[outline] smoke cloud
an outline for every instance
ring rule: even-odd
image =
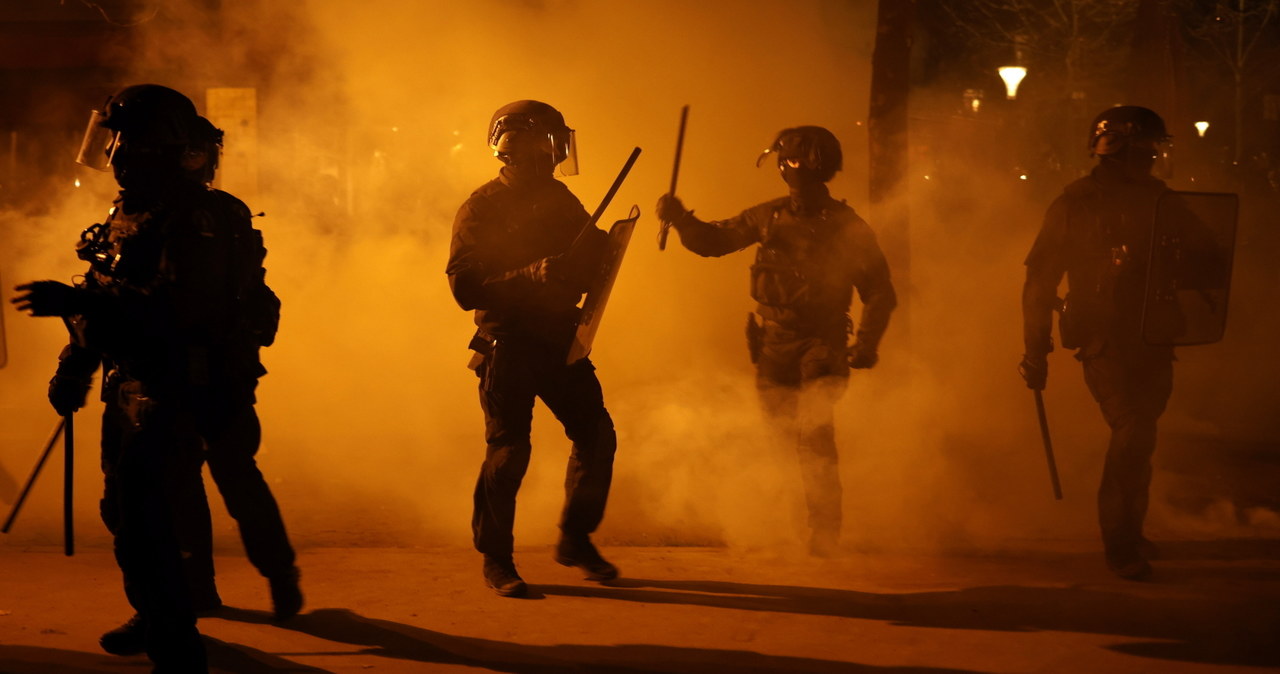
[[[245,168],[230,161],[242,151],[255,162],[259,180],[235,192],[253,208],[268,245],[268,281],[284,301],[281,333],[263,357],[270,372],[258,388],[264,438],[259,460],[300,545],[462,545],[469,540],[471,493],[484,450],[482,422],[466,347],[474,325],[452,300],[443,274],[456,207],[500,168],[483,143],[491,112],[509,101],[532,97],[555,105],[577,131],[582,174],[564,182],[593,211],[634,145],[644,153],[603,220],[621,219],[633,202],[644,212],[592,353],[620,436],[614,488],[600,540],[614,544],[727,544],[740,550],[800,551],[806,532],[795,449],[771,443],[763,426],[742,334],[751,252],[704,260],[673,241],[659,253],[652,204],[668,187],[680,105],[692,107],[677,194],[704,219],[725,218],[786,191],[780,178],[753,162],[779,129],[802,124],[826,125],[842,140],[846,161],[830,190],[867,216],[865,119],[875,24],[873,3],[494,0],[460,3],[379,0],[288,2],[168,2],[135,32],[129,78],[76,99],[87,111],[116,85],[153,81],[186,91],[204,111],[209,87],[253,88],[256,98],[256,144],[228,126],[225,180]],[[1053,354],[1048,398],[1067,501],[1053,503],[1030,395],[1014,370],[1021,352],[1021,263],[1046,204],[1007,176],[958,173],[942,187],[914,175],[906,193],[913,212],[911,278],[895,277],[912,329],[891,322],[877,369],[856,372],[836,412],[848,540],[854,547],[973,551],[1095,537],[1093,502],[1107,432],[1069,354]],[[54,419],[42,397],[65,333],[56,320],[23,318],[6,305],[10,363],[1,373],[0,501],[7,501]],[[109,176],[66,172],[84,181],[75,189],[60,174],[42,216],[0,215],[0,272],[6,285],[37,278],[69,279],[83,270],[70,248],[81,227],[101,220],[114,189]],[[517,545],[554,541],[568,441],[542,405],[535,412],[533,461],[519,497]],[[1193,393],[1183,405],[1180,382],[1164,427],[1260,439],[1277,437],[1253,407],[1230,414]],[[86,521],[96,517],[95,419],[100,404],[81,412],[78,508]],[[47,475],[25,511],[17,540],[47,542],[57,535],[55,479]],[[1221,526],[1184,526],[1156,500],[1152,519],[1167,531],[1192,535]],[[1276,517],[1263,511],[1248,526],[1276,530]],[[1181,369],[1217,369],[1188,354]],[[1210,355],[1236,363],[1231,344]],[[1257,376],[1234,370],[1250,386]]]

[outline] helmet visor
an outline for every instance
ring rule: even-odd
[[[578,174],[578,164],[575,131],[565,126],[549,129],[546,125],[530,114],[516,113],[499,117],[493,124],[489,138],[489,145],[495,156],[500,157],[536,153],[550,155],[557,166],[559,175],[568,176]]]
[[[1158,129],[1144,128],[1140,123],[1129,121],[1116,121],[1104,119],[1096,123],[1091,137],[1090,146],[1094,155],[1104,156],[1123,151],[1132,144],[1150,145],[1153,149],[1158,143],[1166,141],[1169,137]]]
[[[558,161],[557,166],[557,173],[561,176],[573,176],[579,174],[579,164],[576,141],[576,132],[572,129],[567,129],[567,139],[555,144],[556,154],[554,158]]]
[[[756,167],[761,166],[770,155],[777,163],[779,167],[786,166],[793,168],[803,168],[811,170],[819,170],[824,166],[823,153],[819,143],[812,139],[799,134],[786,134],[777,139],[773,145],[763,151],[756,160]]]
[[[110,169],[115,152],[119,145],[120,132],[102,125],[106,119],[106,115],[99,111],[91,111],[91,116],[85,132],[79,152],[76,158],[76,163],[101,171],[106,171]]]

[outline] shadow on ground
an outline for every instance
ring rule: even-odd
[[[900,626],[1003,631],[1056,631],[1110,635],[1150,641],[1112,645],[1113,650],[1144,657],[1221,665],[1280,666],[1280,650],[1275,647],[1275,636],[1280,633],[1280,609],[1274,597],[1238,597],[1218,593],[1181,597],[1145,598],[1139,590],[1132,593],[1081,588],[1051,588],[1008,586],[977,587],[950,591],[886,594],[807,587],[692,580],[619,579],[606,586],[538,585],[544,594],[660,604],[693,605],[737,610],[777,612],[882,621]],[[1199,580],[1210,574],[1214,581],[1227,584],[1257,580],[1260,573],[1276,579],[1274,569],[1226,568],[1196,571]],[[1178,577],[1182,570],[1165,571],[1162,578]]]
[[[749,651],[691,648],[642,644],[537,646],[450,635],[390,621],[368,618],[346,609],[321,609],[294,618],[279,626],[331,641],[366,646],[364,653],[403,661],[459,665],[523,674],[556,674],[568,672],[606,672],[629,673],[664,672],[725,672],[760,673],[764,672],[898,674],[974,674],[973,670],[942,668],[880,667],[820,659],[766,655]],[[256,623],[270,623],[269,616],[264,612],[225,608],[218,618]],[[310,671],[280,669],[263,671]]]

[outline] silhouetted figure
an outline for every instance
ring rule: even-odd
[[[183,559],[183,542],[210,533],[200,468],[206,456],[232,513],[240,523],[255,562],[268,565],[277,613],[296,613],[301,601],[293,559],[274,500],[253,461],[259,427],[253,407],[257,378],[265,373],[258,359],[258,347],[272,343],[280,304],[264,281],[262,240],[245,205],[230,195],[210,188],[223,135],[179,92],[157,85],[129,86],[109,99],[104,112],[94,112],[78,162],[98,168],[111,168],[121,189],[106,222],[85,230],[76,253],[91,264],[83,283],[74,287],[50,280],[26,284],[15,302],[37,316],[63,316],[73,336],[50,387],[50,402],[63,415],[83,406],[91,374],[100,362],[104,370],[102,459],[105,481],[101,516],[112,534],[127,597],[137,613],[128,623],[102,636],[103,650],[122,655],[146,651],[160,672],[198,672],[207,669]],[[209,561],[207,588],[213,595],[194,599],[218,601]]]
[[[1117,106],[1100,113],[1091,125],[1089,149],[1100,160],[1089,175],[1069,184],[1048,209],[1042,227],[1026,260],[1027,273],[1023,294],[1025,352],[1020,368],[1029,388],[1043,390],[1048,376],[1047,354],[1053,350],[1052,314],[1059,305],[1057,287],[1065,274],[1069,289],[1060,323],[1062,346],[1077,349],[1076,358],[1082,362],[1085,380],[1111,431],[1098,498],[1098,514],[1108,567],[1121,578],[1140,579],[1149,576],[1155,548],[1143,535],[1157,425],[1172,390],[1173,347],[1147,345],[1141,329],[1148,258],[1158,199],[1169,191],[1164,182],[1150,175],[1161,143],[1170,138],[1162,119],[1152,110],[1135,106]]]
[[[839,141],[824,127],[804,126],[783,130],[756,163],[773,154],[790,194],[755,206],[728,220],[705,222],[695,217],[674,195],[663,195],[656,206],[659,218],[675,227],[685,248],[702,256],[720,256],[759,244],[751,273],[751,295],[758,305],[748,322],[748,347],[757,371],[757,387],[767,416],[782,438],[795,439],[808,505],[811,553],[822,556],[835,553],[842,525],[842,495],[834,430],[834,406],[847,387],[849,370],[871,368],[878,362],[878,347],[896,301],[888,266],[871,229],[848,205],[831,197],[826,184],[843,165]],[[849,312],[855,289],[864,304],[852,347],[847,344],[853,325]]]
[[[447,272],[454,297],[463,309],[474,310],[478,329],[470,345],[475,352],[471,365],[479,378],[480,400],[485,419],[486,457],[476,486],[472,524],[475,548],[483,554],[485,582],[502,596],[521,596],[528,590],[513,563],[513,531],[516,495],[529,463],[531,418],[535,398],[540,398],[563,425],[572,445],[566,477],[565,500],[555,558],[561,564],[580,567],[591,580],[616,578],[618,570],[601,556],[589,538],[602,520],[611,482],[616,436],[590,359],[565,365],[579,314],[578,304],[598,268],[608,237],[598,228],[583,228],[591,219],[579,201],[553,174],[558,164],[568,176],[577,172],[573,134],[558,111],[545,103],[523,100],[499,108],[490,122],[489,145],[504,165],[497,178],[478,188],[457,211]]]

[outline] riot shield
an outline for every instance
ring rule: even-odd
[[[1238,195],[1226,193],[1180,192],[1170,191],[1161,197],[1157,204],[1153,226],[1142,320],[1143,340],[1149,344],[1170,346],[1208,344],[1221,340],[1225,331],[1237,224]]]
[[[565,364],[572,365],[589,354],[610,294],[619,271],[622,260],[640,214],[638,206],[633,205],[626,219],[616,221],[610,229],[608,246],[601,264],[601,270],[587,292],[573,342]]]

